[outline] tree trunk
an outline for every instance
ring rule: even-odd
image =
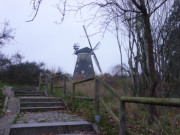
[[[152,97],[156,97],[156,88],[157,84],[155,68],[153,52],[153,43],[151,31],[150,24],[149,15],[147,14],[147,10],[145,6],[144,0],[140,0],[140,1],[142,8],[142,15],[144,23],[144,35],[146,48],[147,56],[148,65],[149,79],[149,84],[150,96]],[[150,105],[149,109],[150,113],[150,117],[149,122],[152,123],[154,119],[154,116],[158,115],[157,114],[157,108],[156,110],[155,106]]]

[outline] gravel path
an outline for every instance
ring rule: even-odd
[[[76,121],[85,121],[81,118],[76,116],[77,115],[71,114],[67,111],[50,111],[48,112],[33,112],[29,113],[29,112],[24,113],[20,113],[18,118],[16,122],[16,124],[21,124],[38,123],[44,123],[48,122],[46,123],[55,122],[59,122]]]

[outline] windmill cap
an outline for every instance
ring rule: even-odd
[[[91,53],[92,49],[91,49],[87,47],[80,49],[75,52],[76,55],[80,53]]]

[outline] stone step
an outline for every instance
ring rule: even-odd
[[[63,110],[66,108],[63,106],[54,106],[52,107],[20,107],[20,112],[39,112],[39,111],[41,112],[44,111],[42,112],[47,111],[54,111]]]
[[[39,89],[37,87],[33,86],[22,86],[18,87],[13,87],[12,90],[17,91],[37,91]]]
[[[45,123],[27,124],[13,124],[11,127],[10,134],[13,135],[38,135],[51,133],[56,134],[60,134],[64,133],[67,134],[75,131],[79,131],[96,132],[93,127],[95,127],[92,124],[86,121],[78,121],[74,122],[61,122],[49,123]]]
[[[13,94],[17,97],[27,97],[40,96],[46,96],[45,92],[44,94],[39,94],[33,93],[35,94]]]
[[[21,102],[20,105],[22,107],[42,107],[55,106],[64,106],[64,103],[62,102]]]
[[[20,100],[20,102],[62,102],[62,99],[60,98],[46,97],[21,97]]]
[[[65,133],[53,134],[54,135],[99,135],[101,133],[97,132],[97,134],[93,128],[94,131],[89,132],[85,131],[76,131],[73,133],[74,132],[69,133]],[[46,135],[48,135],[47,133]]]
[[[44,92],[42,91],[24,91],[20,90],[22,91],[14,91],[14,94],[44,94]]]

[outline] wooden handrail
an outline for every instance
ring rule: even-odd
[[[87,97],[75,96],[76,99],[89,100],[93,100],[95,99],[91,97]]]
[[[110,90],[111,93],[119,100],[120,100],[120,94],[116,92],[117,91],[108,84],[102,80],[98,77],[96,75],[95,79],[99,80],[97,81],[99,82],[105,86],[108,90]]]
[[[91,78],[89,78],[78,81],[72,83],[77,84],[89,81],[94,80],[94,77],[89,77]]]
[[[125,102],[133,103],[148,104],[154,105],[167,106],[176,107],[180,107],[180,98],[159,98],[143,97],[120,97],[120,101]]]
[[[96,76],[94,77],[92,77],[78,81],[76,81],[74,82],[71,78],[66,75],[60,75],[53,77],[51,75],[51,79],[64,76],[63,81],[64,79],[64,95],[66,91],[66,77],[72,84],[72,89],[71,93],[72,99],[72,107],[74,107],[75,99],[92,100],[96,101],[95,102],[95,107],[98,115],[99,105],[99,101],[109,114],[115,122],[120,128],[120,134],[122,135],[126,135],[126,133],[131,133],[130,131],[126,131],[126,119],[125,104],[126,102],[131,103],[149,104],[154,105],[167,106],[176,107],[180,107],[180,98],[160,98],[142,97],[122,97],[117,91],[104,81],[100,78]],[[112,110],[108,107],[104,101],[99,95],[98,83],[100,83],[111,92],[113,96],[117,98],[119,102],[119,109],[120,107],[119,114],[119,118],[114,114]],[[90,80],[95,80],[95,98],[87,97],[83,97],[75,96],[75,85],[78,84],[89,81],[92,81]],[[41,74],[40,76],[46,76],[46,73],[45,75]],[[49,74],[48,76],[50,76]],[[41,83],[42,85],[42,82]]]
[[[69,77],[67,75],[63,75],[72,83],[73,83],[73,80]]]
[[[55,78],[62,77],[64,75],[59,75],[51,77],[54,79]]]
[[[120,126],[120,122],[119,119],[112,111],[106,104],[102,98],[100,98],[100,102],[104,107],[106,111],[110,114],[115,123],[119,126]]]

